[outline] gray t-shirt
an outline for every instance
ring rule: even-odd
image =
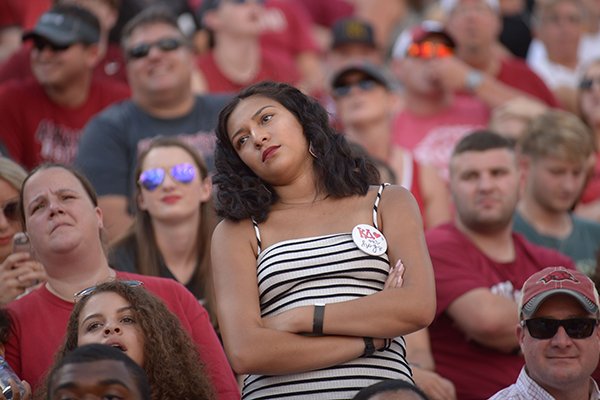
[[[125,195],[129,200],[134,192],[135,182],[134,172],[138,153],[147,146],[150,140],[157,136],[176,136],[191,144],[202,154],[210,172],[214,166],[214,152],[216,141],[214,131],[221,108],[230,100],[232,96],[209,95],[205,96],[197,96],[194,108],[187,114],[178,118],[168,119],[157,118],[145,112],[129,99],[110,107],[92,119],[86,126],[82,135],[75,164],[91,182],[99,195]]]
[[[575,215],[571,215],[572,225],[572,232],[566,237],[562,238],[544,235],[536,231],[534,227],[527,221],[522,216],[517,210],[513,217],[513,230],[523,235],[531,242],[545,247],[552,248],[570,257],[574,262],[578,270],[590,276],[594,273],[597,253],[600,249],[600,224],[590,220],[583,219]]]

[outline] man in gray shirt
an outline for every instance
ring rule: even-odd
[[[148,8],[130,21],[122,31],[122,47],[125,53],[127,73],[132,93],[131,99],[112,106],[89,122],[81,139],[76,164],[93,184],[99,195],[99,204],[104,213],[104,220],[110,240],[121,235],[131,225],[132,217],[129,212],[129,204],[135,183],[134,171],[138,152],[155,136],[177,136],[194,145],[203,156],[211,169],[214,148],[216,139],[213,132],[219,111],[229,98],[225,96],[196,96],[191,88],[195,59],[191,48],[172,15],[163,8]]]

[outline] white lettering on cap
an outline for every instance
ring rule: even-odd
[[[59,14],[46,14],[41,17],[41,22],[42,22],[55,25],[62,25],[64,21],[64,16]]]

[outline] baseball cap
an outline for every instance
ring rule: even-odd
[[[89,11],[80,7],[72,5],[66,5],[62,6],[57,6],[42,15],[37,22],[33,29],[23,34],[23,40],[27,40],[35,37],[42,37],[57,45],[70,45],[76,43],[83,43],[88,44],[97,43],[100,38],[100,29],[98,19]]]
[[[585,310],[591,314],[597,314],[599,310],[599,300],[598,293],[592,280],[582,273],[576,270],[571,270],[561,266],[548,267],[530,276],[523,285],[522,292],[522,297],[519,303],[519,315],[523,318],[528,318],[533,315],[545,299],[556,294],[568,294],[578,300]]]
[[[411,44],[416,43],[421,43],[431,38],[439,38],[447,45],[452,48],[456,47],[454,40],[451,37],[444,29],[443,25],[439,21],[429,20],[424,20],[423,22],[410,28],[404,30],[398,37],[392,49],[392,57],[398,59],[405,57]]]
[[[348,65],[335,72],[331,81],[331,88],[340,87],[342,78],[349,73],[354,72],[361,72],[382,85],[389,90],[393,90],[395,87],[395,83],[383,68],[369,62],[363,62]]]
[[[377,48],[374,37],[373,27],[368,22],[355,18],[343,18],[335,22],[332,28],[332,33],[333,39],[331,48],[334,49],[340,46],[348,44],[361,44],[373,48]]]

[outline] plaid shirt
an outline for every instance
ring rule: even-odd
[[[530,378],[523,367],[520,373],[516,383],[500,391],[487,400],[555,400],[555,398]],[[589,399],[592,400],[600,400],[600,392],[596,383],[591,377],[592,389]]]

